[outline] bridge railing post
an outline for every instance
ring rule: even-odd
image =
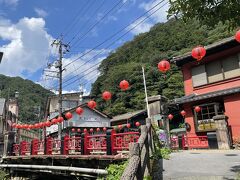
[[[66,134],[64,137],[63,148],[63,155],[68,155],[69,151],[69,139],[70,139],[69,135]]]
[[[81,155],[84,155],[85,153],[85,133],[82,133],[81,136]]]
[[[107,153],[106,151],[107,155],[112,155],[112,139],[111,141],[112,137],[112,129],[108,129],[106,133],[107,148]]]
[[[111,131],[111,153],[112,155],[116,154],[115,144],[116,138],[116,132],[113,128]]]
[[[45,152],[46,155],[51,155],[52,154],[53,146],[53,138],[51,137],[47,137],[46,139]]]
[[[84,141],[84,155],[89,155],[90,154],[89,149],[89,137],[88,139],[89,133],[87,132],[84,133],[84,139],[83,137]]]

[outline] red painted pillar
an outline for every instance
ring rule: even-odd
[[[65,135],[64,138],[64,140],[63,147],[64,145],[63,150],[63,155],[68,155],[69,151],[69,139],[70,139],[69,135]]]
[[[86,132],[84,134],[84,155],[89,155],[90,154],[89,147],[89,134],[90,133]]]
[[[116,140],[115,136],[116,138],[115,134],[116,136],[116,131],[113,129],[112,128],[111,135],[111,145],[112,151],[111,149],[112,155],[116,154],[115,144]]]

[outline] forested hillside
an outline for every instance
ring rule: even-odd
[[[183,95],[183,85],[181,73],[175,65],[171,63],[171,70],[167,73],[165,78],[158,70],[157,67],[158,62],[164,58],[170,59],[174,57],[190,50],[197,45],[206,45],[230,36],[234,34],[234,33],[230,31],[227,25],[218,24],[215,28],[210,28],[206,26],[200,26],[197,21],[193,21],[185,23],[180,20],[172,20],[161,24],[156,24],[149,32],[138,35],[131,41],[126,43],[108,56],[101,64],[99,68],[101,74],[93,85],[92,91],[92,95],[95,96],[98,103],[98,108],[111,115],[115,115],[135,110],[143,109],[145,107],[144,98],[144,91],[141,66],[145,66],[146,74],[147,88],[149,96],[161,94],[171,99],[175,97],[179,97]],[[123,92],[119,89],[119,82],[124,79],[129,81],[132,87],[128,90]],[[106,90],[112,92],[113,96],[111,102],[102,102],[101,93]]]
[[[38,121],[38,116],[39,112],[38,107],[40,107],[41,111],[41,116],[43,116],[43,113],[45,109],[45,105],[47,96],[48,95],[53,93],[45,89],[41,86],[29,80],[25,80],[19,77],[10,77],[2,75],[0,75],[0,76],[1,97],[8,98],[14,97],[16,91],[20,92],[19,93],[19,117],[20,121],[26,122],[30,123],[28,122]]]

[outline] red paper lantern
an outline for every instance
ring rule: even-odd
[[[35,123],[33,126],[33,128],[38,128],[38,123]]]
[[[163,72],[161,73],[166,73],[170,68],[170,64],[167,60],[163,60],[158,63],[158,67],[159,71]]]
[[[50,127],[51,126],[51,122],[50,121],[46,121],[45,123],[47,127]]]
[[[44,125],[44,123],[42,121],[40,124],[39,122],[39,126],[41,129]]]
[[[85,133],[87,133],[87,129],[85,127],[84,132]]]
[[[89,108],[94,109],[96,106],[97,105],[95,101],[92,100],[88,102],[88,106]]]
[[[24,129],[27,129],[28,127],[27,123],[26,125],[25,123],[23,126]]]
[[[99,132],[100,130],[100,128],[97,128],[96,131]]]
[[[127,90],[129,87],[129,82],[125,80],[122,80],[119,85],[122,90]]]
[[[34,125],[29,125],[29,128],[32,129],[34,128]]]
[[[12,126],[14,128],[16,128],[16,123],[13,123]]]
[[[118,125],[118,128],[121,129],[124,127],[122,125]]]
[[[141,123],[137,122],[134,124],[138,127],[141,125],[139,124]]]
[[[192,57],[198,61],[200,61],[206,54],[206,49],[202,46],[197,46],[199,47],[195,47],[192,51]]]
[[[77,132],[79,132],[80,134],[81,130],[80,127],[79,129],[78,127]]]
[[[108,129],[105,127],[103,127],[103,131],[106,131]]]
[[[194,108],[195,112],[197,112],[197,113],[201,111],[201,107],[197,106]]]
[[[180,112],[183,117],[186,115],[186,112],[183,110]]]
[[[102,97],[105,101],[106,99],[106,101],[111,99],[112,95],[109,91],[105,91],[104,93],[103,91]]]
[[[127,125],[127,128],[129,128],[131,127],[130,123],[127,123],[126,127]]]
[[[93,132],[93,128],[91,128],[90,130],[91,134]]]
[[[71,112],[67,112],[65,115],[66,119],[68,119],[68,120],[72,118],[72,113]]]
[[[58,119],[54,118],[54,120],[53,118],[51,122],[53,123],[51,124],[57,124],[58,123]]]
[[[79,116],[80,115],[83,113],[83,109],[80,107],[79,106],[76,110],[76,112]]]
[[[64,120],[64,118],[60,116],[59,118],[58,116],[56,123],[62,123]]]
[[[76,129],[72,128],[72,132],[75,132],[75,130]]]
[[[25,126],[20,124],[19,127],[19,129],[23,129],[24,127]]]
[[[235,35],[236,42],[237,40],[240,44],[240,30],[238,30]]]
[[[174,116],[171,114],[169,114],[168,117],[169,120],[172,120]]]

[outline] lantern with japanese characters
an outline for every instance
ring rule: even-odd
[[[158,67],[159,71],[163,72],[161,73],[166,73],[170,68],[170,63],[166,60],[165,59],[163,60],[158,63]]]
[[[202,60],[202,59],[206,54],[206,49],[202,46],[198,46],[193,49],[192,50],[192,57],[198,61]]]

